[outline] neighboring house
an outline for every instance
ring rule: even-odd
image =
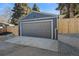
[[[22,36],[27,36],[40,37],[45,38],[56,39],[57,36],[56,35],[57,21],[57,17],[58,19],[57,15],[51,14],[40,12],[32,11],[34,12],[32,12],[28,15],[21,18],[19,22],[19,34]]]
[[[3,23],[0,23],[0,34],[5,33],[3,32],[7,32],[7,25]]]
[[[7,30],[6,25],[2,22],[7,22],[3,19],[5,18],[0,17],[0,34],[5,33],[3,32],[7,32]]]
[[[0,19],[0,34],[7,32],[7,26],[15,26],[12,24],[6,23],[8,22],[3,19]]]
[[[2,16],[0,16],[0,33],[1,35],[9,31],[6,30],[8,29],[13,26],[15,26],[13,24],[9,24],[7,19]]]

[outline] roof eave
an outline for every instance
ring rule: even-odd
[[[45,19],[45,20],[52,19],[53,20],[54,18],[57,18],[57,17],[43,17],[43,18],[34,18],[34,19],[22,20],[18,22],[21,22],[21,21],[34,21],[37,20],[38,21],[38,20]],[[38,20],[37,20],[38,19]]]

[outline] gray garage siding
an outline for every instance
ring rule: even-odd
[[[22,36],[27,36],[40,37],[47,38],[51,38],[51,21],[47,21],[49,22],[39,22],[27,23],[23,23],[21,24],[22,26],[21,25],[22,29]]]
[[[21,25],[19,26],[20,29],[19,29],[20,33],[19,34],[23,36],[45,37],[44,38],[51,38],[51,39],[56,39],[57,38],[57,31],[56,31],[56,28],[57,28],[57,18],[59,17],[57,15],[54,15],[54,14],[48,14],[48,13],[36,12],[36,11],[31,12],[30,14],[29,14],[20,18],[19,24]],[[38,21],[38,23],[34,23],[34,22]],[[47,21],[47,22],[42,22],[42,21]],[[41,24],[40,21],[41,21]],[[29,23],[28,23],[29,22]],[[32,23],[33,22],[33,23]]]

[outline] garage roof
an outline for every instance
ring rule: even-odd
[[[57,15],[47,13],[41,12],[32,11],[31,13],[23,17],[20,18],[23,20],[25,20],[30,19],[28,20],[40,18],[44,18],[47,17],[45,18],[49,17],[53,18],[57,18]]]

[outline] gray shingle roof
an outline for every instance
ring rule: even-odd
[[[52,18],[57,17],[57,15],[45,13],[33,11],[34,12],[32,12],[26,16],[25,16],[21,18],[22,20],[31,19],[39,18],[48,17],[54,17]]]

